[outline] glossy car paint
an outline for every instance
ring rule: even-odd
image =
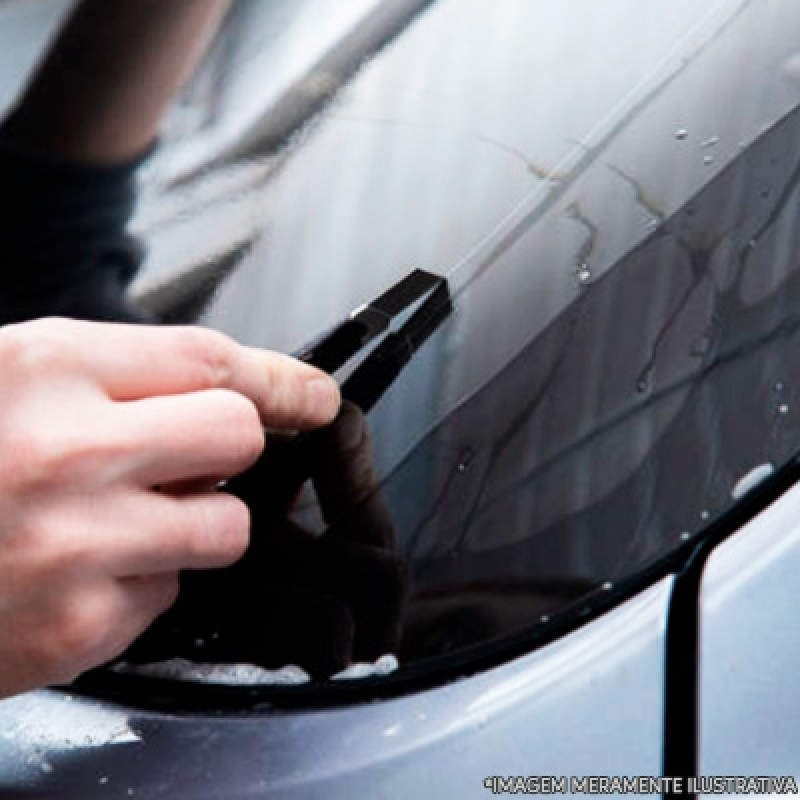
[[[800,644],[796,621],[800,592],[796,579],[800,553],[800,529],[798,522],[800,491],[794,489],[713,552],[704,571],[701,597],[700,704],[700,772],[707,775],[792,776],[800,780],[800,760],[797,744],[800,739],[800,694],[796,679],[796,665]]]
[[[498,668],[435,689],[392,700],[332,710],[282,714],[266,711],[237,716],[167,716],[99,704],[84,698],[41,692],[0,703],[0,797],[126,798],[131,788],[137,798],[338,798],[367,797],[398,798],[485,797],[484,778],[495,775],[658,774],[660,763],[665,616],[672,581],[665,580],[613,612],[542,650]]]

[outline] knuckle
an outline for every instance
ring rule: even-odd
[[[91,594],[84,593],[65,601],[61,610],[55,617],[49,650],[49,654],[54,663],[73,664],[81,668],[92,663],[96,658],[113,628],[110,609]]]
[[[14,558],[20,573],[31,587],[63,586],[65,581],[82,582],[103,566],[103,554],[91,537],[87,535],[83,515],[66,505],[56,504],[51,509],[34,511],[24,514],[15,526],[13,532],[6,544],[14,549]]]
[[[233,340],[221,333],[200,327],[187,327],[180,330],[178,342],[178,349],[191,371],[191,383],[203,389],[223,388],[229,386],[232,380],[232,352],[235,345]]]
[[[180,578],[178,573],[165,577],[164,593],[162,601],[165,609],[170,608],[178,599],[180,592]]]
[[[230,391],[226,400],[226,429],[229,433],[229,440],[236,451],[235,455],[237,462],[242,462],[248,466],[254,462],[261,454],[265,445],[265,439],[264,432],[258,412],[254,404],[244,396]]]
[[[309,372],[307,368],[298,364],[292,359],[272,354],[264,363],[264,389],[268,406],[275,411],[294,414],[301,417],[306,413],[307,395],[305,389]]]
[[[82,575],[95,568],[98,558],[98,552],[81,536],[60,536],[52,531],[43,532],[42,536],[48,536],[53,550],[49,560],[49,567],[53,575],[62,579],[66,576],[75,575]]]
[[[272,420],[280,420],[278,427],[284,427],[290,424],[296,424],[302,427],[309,415],[308,404],[302,379],[292,368],[271,360],[266,362],[263,374],[263,380],[259,395],[259,402],[267,412]]]
[[[232,496],[221,493],[207,501],[193,504],[191,508],[192,521],[191,526],[194,534],[190,548],[194,557],[201,561],[213,560],[218,566],[227,566],[238,560],[245,552],[249,543],[250,515],[246,505]]]
[[[52,374],[70,362],[74,352],[68,319],[47,318],[28,322],[11,325],[0,331],[0,359],[6,368],[20,374],[32,377]]]
[[[105,473],[104,467],[110,462],[125,455],[129,448],[121,437],[100,437],[86,431],[75,431],[53,430],[53,426],[43,425],[35,427],[30,426],[10,434],[10,456],[17,474],[17,482],[29,486],[67,486],[78,480],[86,479],[95,480]]]
[[[86,444],[81,444],[78,448],[74,447],[72,442],[60,432],[37,430],[29,430],[26,434],[21,445],[24,449],[25,459],[30,466],[30,473],[38,477],[38,483],[60,483],[77,469],[81,461],[81,451],[86,451]]]
[[[178,574],[171,575],[159,576],[159,580],[155,600],[156,610],[157,614],[163,613],[173,606],[178,598],[180,590],[180,580]]]
[[[10,489],[38,486],[46,482],[48,476],[50,460],[53,452],[54,444],[45,426],[34,428],[26,427],[4,432],[4,446],[6,453],[4,476],[11,480],[3,480]]]
[[[100,429],[93,432],[86,431],[68,434],[56,438],[56,447],[45,462],[53,478],[65,485],[70,481],[78,479],[88,483],[94,483],[105,477],[109,466],[115,463],[122,463],[136,448],[136,443],[128,441],[122,431],[111,435],[104,435]]]
[[[317,427],[332,421],[341,405],[341,397],[336,383],[321,372],[302,364],[291,358],[274,355],[266,361],[266,374],[264,403],[266,407],[287,420],[293,420],[302,427]]]
[[[152,623],[156,617],[168,610],[178,599],[180,588],[180,580],[179,573],[142,575],[126,579],[134,586],[137,614],[143,619],[138,629],[144,629]]]

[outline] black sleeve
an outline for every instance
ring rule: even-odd
[[[135,204],[135,172],[143,158],[110,166],[67,161],[30,149],[4,135],[0,128],[0,324],[54,315],[100,320],[149,321],[126,301],[125,292],[142,259],[142,245],[126,232]]]

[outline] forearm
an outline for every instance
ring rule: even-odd
[[[233,0],[84,0],[65,26],[5,126],[7,135],[60,157],[107,164],[131,158],[145,150],[155,139],[163,116],[173,96],[193,72]]]

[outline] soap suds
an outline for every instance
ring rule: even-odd
[[[281,686],[300,685],[310,682],[311,678],[307,672],[298,666],[288,665],[276,670],[269,670],[250,664],[231,664],[197,663],[178,658],[144,665],[118,664],[114,668],[117,672],[179,681],[223,685],[270,685]]]
[[[276,670],[268,670],[252,664],[232,664],[198,663],[179,658],[142,665],[122,663],[116,665],[112,668],[119,673],[137,675],[178,681],[222,685],[245,686],[294,686],[311,682],[311,676],[299,666],[288,665]],[[354,680],[388,675],[397,670],[399,665],[396,657],[390,653],[379,658],[374,664],[366,663],[355,663],[333,676],[331,680]]]
[[[331,677],[331,680],[351,680],[362,679],[370,677],[379,677],[388,675],[397,670],[399,666],[396,656],[390,654],[386,654],[378,659],[374,664],[366,663],[355,663]]]

